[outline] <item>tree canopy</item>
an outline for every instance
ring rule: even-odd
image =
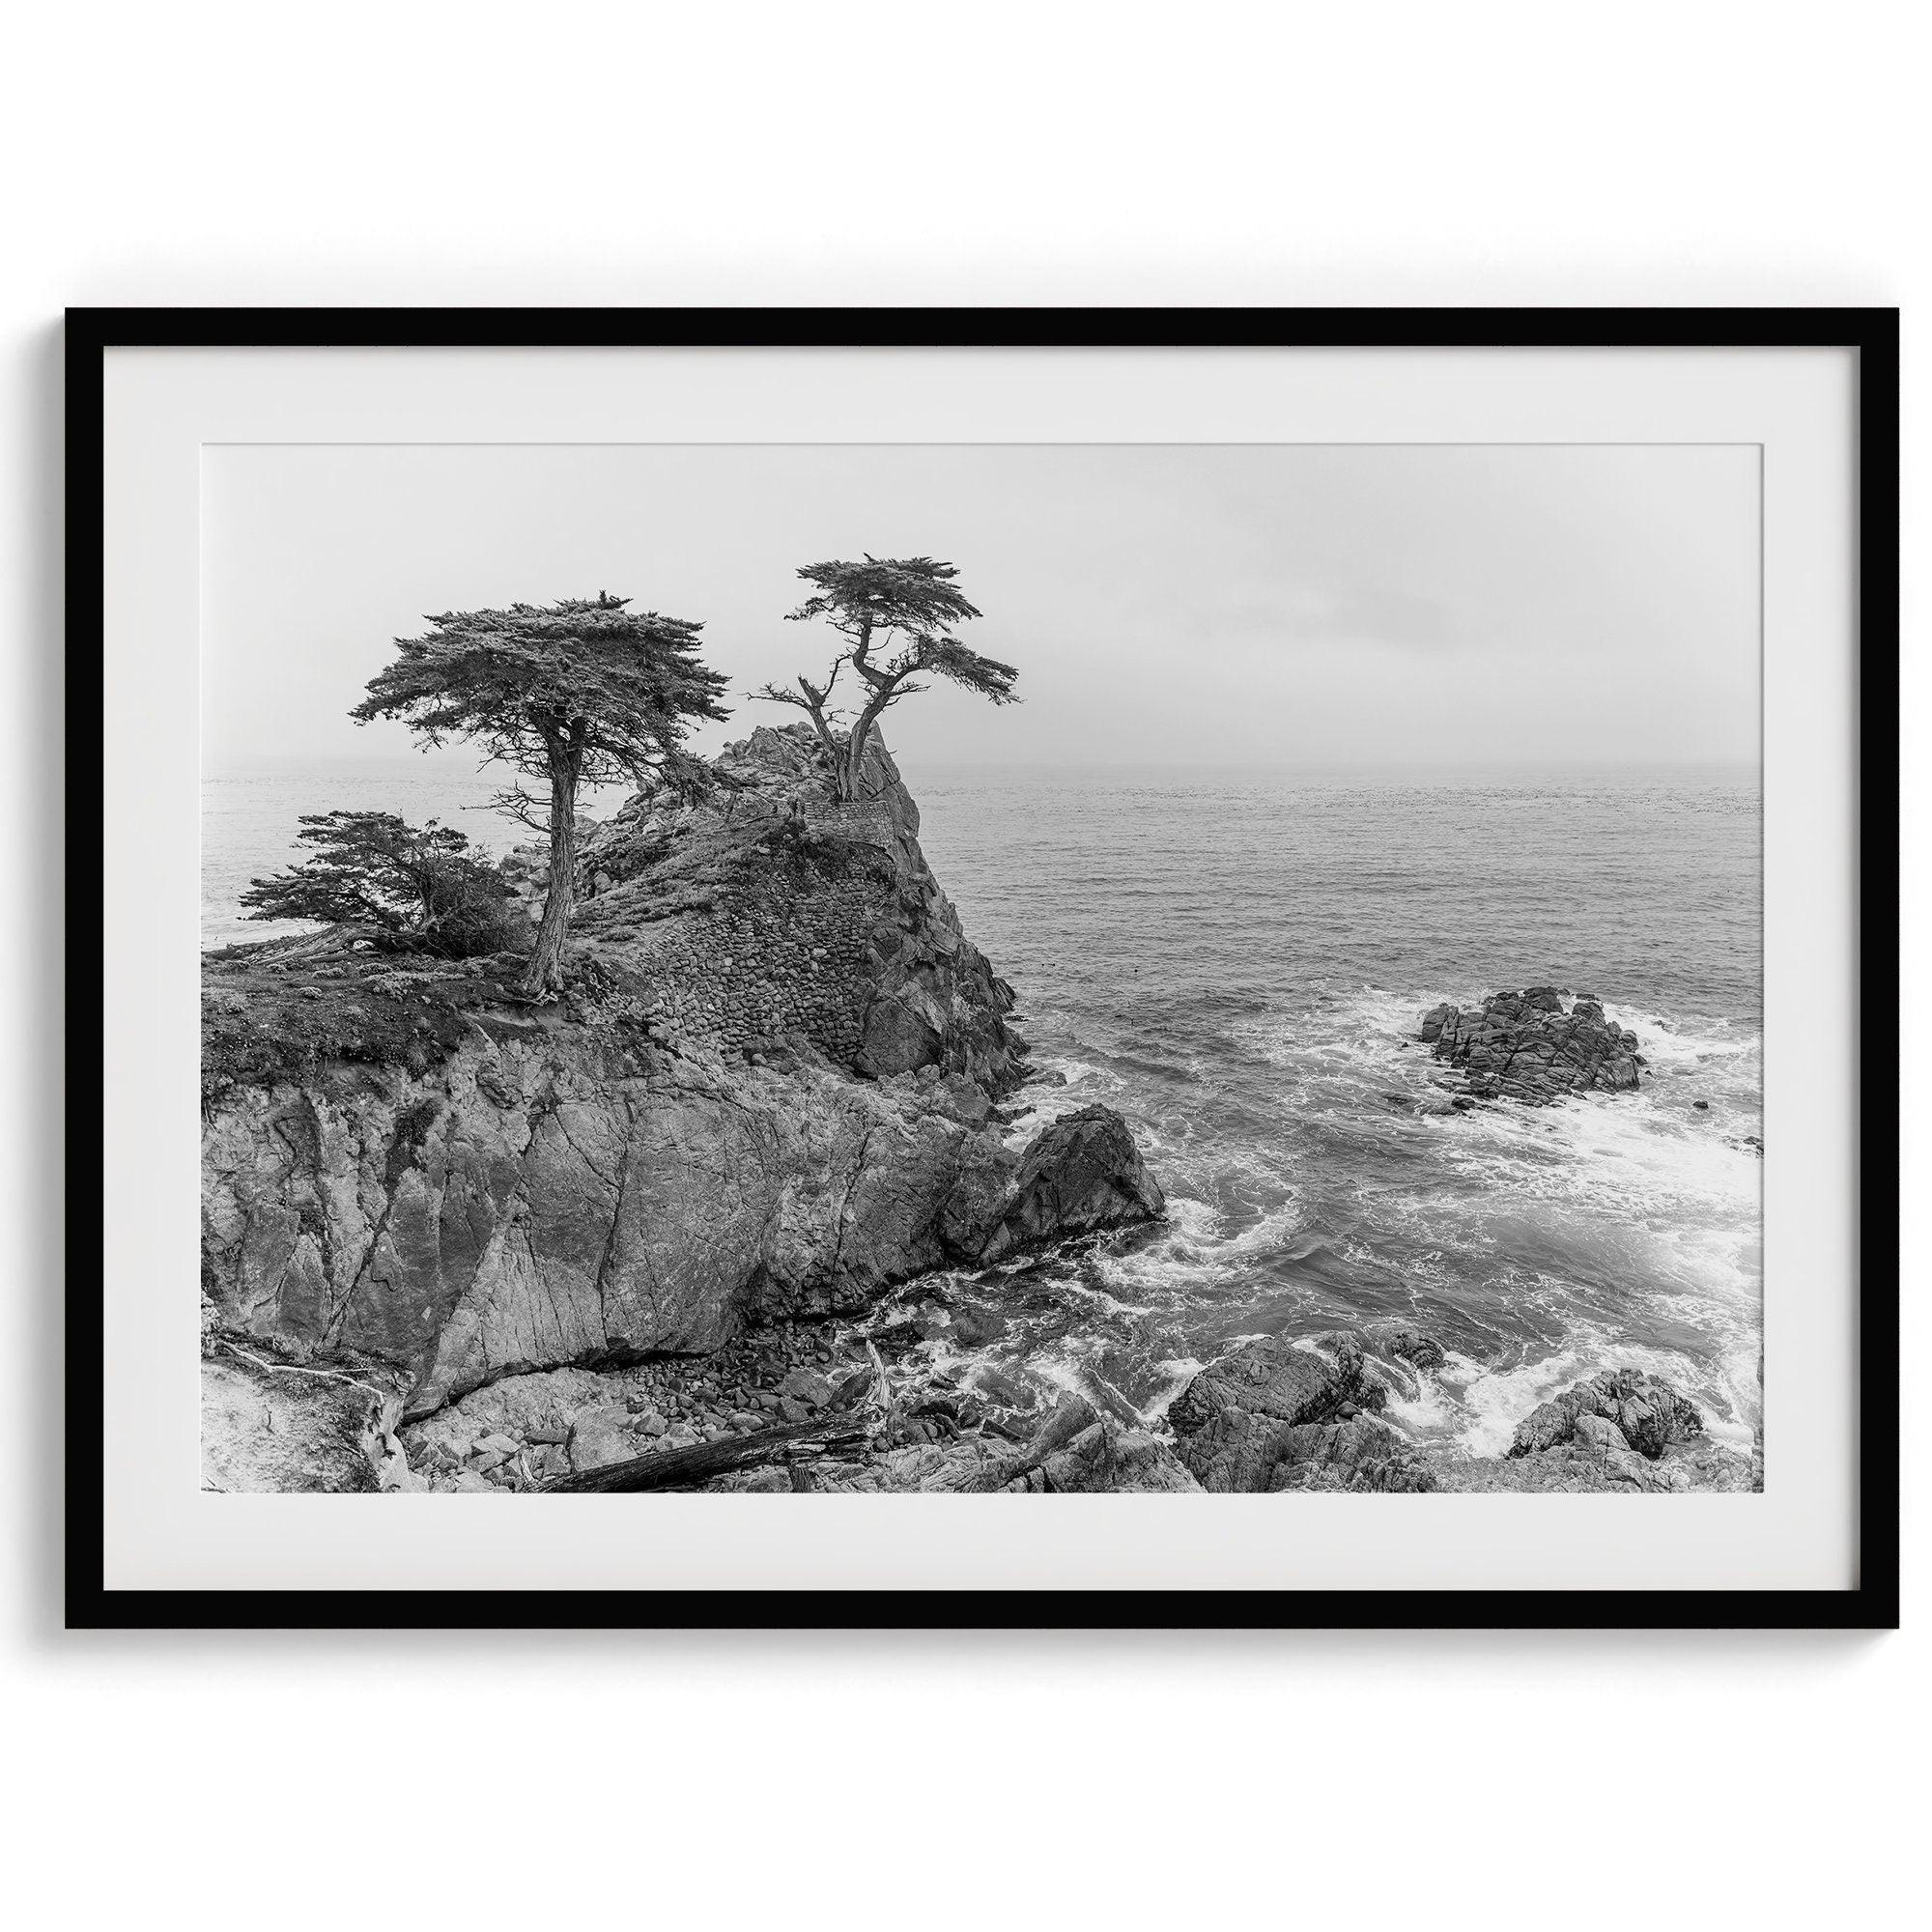
[[[307,921],[345,929],[381,950],[421,952],[443,957],[466,957],[505,949],[513,943],[516,919],[507,888],[497,868],[474,855],[465,835],[439,825],[412,826],[391,812],[338,810],[301,816],[298,841],[315,849],[305,861],[252,882],[240,897],[250,919]]]
[[[844,642],[821,686],[801,675],[797,690],[769,684],[753,695],[765,700],[791,703],[808,712],[833,764],[838,797],[858,798],[867,740],[884,709],[930,687],[921,675],[944,677],[999,704],[1015,702],[1016,668],[971,649],[950,629],[981,614],[957,586],[957,567],[930,557],[876,558],[867,554],[861,561],[829,561],[801,567],[797,575],[814,586],[812,595],[787,616],[790,621],[825,620]],[[848,664],[866,694],[856,721],[841,745],[827,706],[841,668]]]
[[[396,640],[397,657],[368,686],[368,696],[349,714],[360,722],[385,717],[401,719],[427,746],[466,737],[524,775],[548,779],[560,753],[570,757],[579,783],[648,782],[661,777],[693,783],[703,769],[681,749],[688,721],[729,716],[720,701],[728,682],[696,655],[702,622],[629,611],[629,599],[599,592],[597,597],[433,615],[423,636]]]
[[[368,696],[350,714],[359,722],[390,717],[403,721],[425,746],[467,738],[521,775],[548,781],[547,803],[513,787],[497,803],[527,822],[546,810],[552,848],[550,889],[525,985],[532,995],[544,995],[561,984],[561,958],[575,893],[575,804],[580,784],[663,781],[691,790],[701,786],[707,769],[683,748],[689,722],[729,716],[721,700],[727,682],[697,657],[700,622],[628,610],[629,599],[600,592],[596,597],[435,615],[423,636],[396,639],[397,657],[368,684]]]

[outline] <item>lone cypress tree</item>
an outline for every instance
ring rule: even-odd
[[[867,554],[862,562],[833,561],[802,567],[797,574],[814,586],[814,594],[787,616],[792,622],[825,618],[844,641],[821,686],[800,675],[797,691],[771,683],[752,695],[761,699],[791,704],[808,712],[832,765],[837,796],[846,802],[858,799],[867,743],[885,708],[930,686],[915,680],[921,672],[943,676],[1000,704],[1018,701],[1012,693],[1017,668],[975,652],[950,634],[949,627],[981,614],[955,586],[956,567],[928,557],[876,559]],[[842,667],[849,664],[866,690],[866,699],[849,733],[839,741],[825,706]]]
[[[704,768],[682,748],[686,726],[694,719],[723,719],[725,681],[696,656],[700,622],[629,611],[629,600],[600,592],[598,597],[437,615],[421,637],[397,639],[397,658],[367,685],[368,696],[349,714],[358,721],[399,718],[426,747],[457,737],[478,741],[489,756],[548,786],[548,805],[518,787],[499,796],[498,804],[550,835],[550,867],[546,901],[523,987],[531,997],[543,997],[562,985],[561,961],[575,897],[576,801],[581,784],[666,781],[696,790]]]

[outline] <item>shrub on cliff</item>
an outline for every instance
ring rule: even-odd
[[[507,887],[496,868],[473,856],[466,836],[433,822],[417,828],[387,812],[335,810],[302,817],[299,841],[316,849],[308,859],[280,872],[253,880],[241,897],[250,919],[308,921],[351,930],[380,950],[420,952],[445,958],[468,958],[505,950],[516,942],[517,921]]]
[[[549,835],[548,894],[523,986],[534,998],[556,991],[575,895],[577,795],[581,784],[661,782],[697,788],[705,769],[682,748],[688,721],[727,717],[719,700],[726,682],[696,657],[698,622],[627,611],[629,600],[599,593],[598,597],[437,615],[423,637],[398,639],[396,660],[370,682],[366,698],[349,714],[359,722],[397,717],[428,747],[457,736],[479,741],[490,756],[547,786],[547,802],[516,788],[499,796],[500,807]]]
[[[1001,704],[1017,701],[1012,692],[1017,669],[968,648],[949,629],[981,614],[955,586],[956,567],[928,557],[876,559],[867,554],[862,562],[832,561],[801,567],[797,575],[814,585],[814,594],[787,616],[792,622],[824,618],[843,641],[821,686],[801,674],[796,690],[771,683],[752,695],[761,699],[790,704],[808,713],[832,771],[835,795],[845,803],[858,799],[867,743],[883,710],[929,686],[916,681],[920,673],[942,676]],[[866,696],[850,731],[841,740],[828,706],[841,669],[849,664]]]

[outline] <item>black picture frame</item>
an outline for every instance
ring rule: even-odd
[[[1839,348],[1857,352],[1858,813],[1860,1009],[1890,1016],[1898,1008],[1898,311],[1888,308],[71,308],[66,325],[68,830],[74,850],[107,833],[95,758],[79,755],[88,719],[102,703],[103,379],[106,353],[119,348],[890,347],[995,348]],[[69,1628],[329,1629],[676,1628],[1572,1629],[1887,1629],[1898,1624],[1899,1446],[1898,1065],[1888,1038],[1847,1069],[1858,1084],[1858,1583],[1846,1590],[807,1591],[108,1590],[103,1582],[104,1476],[98,1367],[105,1337],[99,1195],[69,1184],[66,1301],[66,1617]],[[97,1012],[103,995],[102,905],[80,895],[68,907],[68,1010]],[[99,1092],[104,1073],[100,1030],[84,1024],[68,1034],[66,1071],[72,1093]],[[68,1108],[69,1176],[99,1170],[101,1154],[91,1108]]]

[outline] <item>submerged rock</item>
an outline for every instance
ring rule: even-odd
[[[1371,1324],[1362,1331],[1362,1341],[1385,1355],[1408,1363],[1418,1369],[1435,1370],[1445,1366],[1446,1354],[1440,1344],[1412,1325],[1399,1320],[1388,1320]]]
[[[1509,1098],[1532,1104],[1548,1103],[1571,1093],[1636,1091],[1642,1065],[1636,1034],[1605,1019],[1600,1003],[1580,996],[1566,1009],[1559,990],[1547,986],[1492,994],[1476,1011],[1443,1004],[1422,1017],[1417,1037],[1432,1047],[1435,1057],[1463,1071],[1469,1094],[1478,1098]]]

